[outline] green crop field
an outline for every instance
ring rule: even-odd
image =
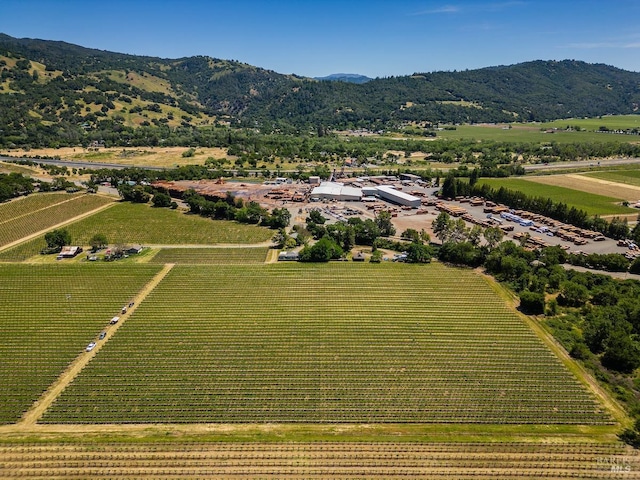
[[[636,128],[640,128],[640,115],[614,115],[591,118],[576,118],[557,120],[540,124],[540,128],[566,128],[567,126],[578,127],[587,130],[595,131],[603,126],[611,130],[623,130]],[[634,141],[632,136],[630,141]]]
[[[616,143],[637,142],[640,137],[623,134],[603,133],[597,131],[603,126],[611,130],[624,130],[636,128],[640,128],[640,115],[619,115],[615,116],[605,116],[597,118],[564,119],[543,123],[520,123],[489,125],[485,124],[469,125],[456,125],[456,130],[443,130],[437,132],[438,138],[451,139],[464,139],[491,140],[505,142],[548,143],[552,142],[563,143],[588,142]],[[546,133],[547,129],[560,129],[552,133]],[[567,127],[572,127],[573,130],[566,131]]]
[[[258,247],[254,248],[164,248],[155,255],[150,263],[169,263],[199,265],[230,264],[255,264],[264,263],[267,255],[268,249],[264,247]]]
[[[640,187],[640,169],[629,169],[627,170],[620,170],[602,171],[583,174],[586,176],[623,184],[631,185]],[[640,199],[640,192],[638,196]]]
[[[611,142],[624,143],[638,141],[638,137],[622,134],[606,134],[593,131],[557,131],[553,133],[544,132],[542,124],[514,124],[511,129],[504,129],[500,126],[488,125],[457,125],[455,130],[443,130],[437,132],[437,137],[445,139],[468,139],[523,143],[549,143],[553,142],[562,143],[598,142],[607,143]],[[574,124],[569,121],[555,127],[564,129],[567,124]]]
[[[103,196],[88,195],[62,196],[54,194],[47,196],[38,195],[0,205],[0,243],[0,247],[27,236],[48,228],[77,216],[95,209],[114,201]]]
[[[143,204],[119,203],[112,208],[75,223],[68,227],[74,242],[87,246],[93,234],[102,233],[106,235],[110,243],[173,244],[247,244],[263,242],[273,237],[273,231],[265,228],[228,221],[217,221],[164,208],[155,208]]]
[[[248,244],[265,242],[273,236],[273,231],[263,227],[241,224],[233,221],[213,220],[172,210],[153,208],[149,205],[125,203],[118,203],[109,209],[64,227],[70,232],[73,244],[88,246],[91,238],[98,233],[105,234],[110,244],[129,243],[170,245],[185,244],[203,245],[212,244]],[[38,254],[46,245],[44,236],[24,243],[0,253],[0,262],[17,262],[26,260]]]
[[[437,264],[427,266],[351,264],[278,264],[247,266],[175,266],[45,414],[41,423],[380,423],[553,424],[596,425],[612,423],[612,418],[521,318],[512,312],[484,279],[470,270],[456,269]]]
[[[99,333],[126,302],[130,300],[158,270],[159,266],[139,265],[134,269],[111,264],[85,266],[52,265],[48,266],[18,265],[0,265],[0,369],[2,381],[0,385],[0,424],[14,423],[21,416],[63,370]]]
[[[82,193],[69,194],[57,192],[53,193],[31,194],[25,197],[19,198],[0,204],[0,224],[24,215],[32,213],[35,211],[68,201],[83,195]]]
[[[557,186],[543,184],[518,178],[494,179],[480,179],[480,182],[488,184],[495,189],[503,186],[508,189],[520,191],[530,196],[550,198],[553,202],[563,202],[570,207],[575,207],[586,212],[590,215],[608,215],[636,213],[636,210],[616,204],[621,202],[622,200],[604,196],[566,188]]]
[[[37,255],[47,246],[43,236],[26,242],[21,243],[14,247],[0,252],[0,262],[21,262]]]

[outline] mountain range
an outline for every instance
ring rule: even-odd
[[[636,113],[640,105],[640,74],[601,64],[590,64],[576,60],[548,61],[538,60],[519,64],[461,71],[421,73],[405,76],[370,79],[352,74],[335,74],[320,80],[284,74],[239,62],[203,56],[167,59],[101,51],[63,42],[31,39],[18,39],[0,33],[0,146],[48,144],[76,144],[89,138],[123,142],[122,137],[138,129],[146,130],[156,136],[159,129],[191,129],[204,125],[228,125],[258,128],[264,131],[295,132],[350,128],[392,129],[408,122],[429,123],[540,121],[562,118]]]
[[[360,84],[365,83],[373,79],[363,75],[358,74],[346,73],[337,73],[322,77],[313,77],[317,80],[324,81],[343,81],[343,82]]]

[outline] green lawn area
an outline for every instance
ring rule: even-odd
[[[388,423],[596,425],[613,421],[593,396],[481,276],[468,269],[455,269],[436,263],[426,266],[349,264],[300,264],[175,266],[50,408],[41,421],[47,423]]]
[[[14,265],[0,265],[0,370],[2,380],[0,384],[0,424],[14,423],[62,372],[67,365],[108,325],[110,320],[161,268],[157,265],[138,265],[134,268],[114,264],[70,265]]]
[[[499,188],[503,186],[508,189],[520,191],[530,196],[550,198],[554,202],[564,202],[570,207],[575,207],[586,212],[590,215],[610,215],[636,213],[634,209],[617,205],[622,200],[613,198],[589,193],[557,186],[547,185],[519,178],[493,179],[483,179],[479,181],[488,184],[494,188]]]

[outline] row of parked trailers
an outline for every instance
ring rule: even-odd
[[[452,205],[442,202],[437,202],[436,207],[439,211],[443,211],[453,216],[460,217],[467,221],[484,227],[497,226],[506,232],[513,231],[513,225],[503,225],[504,220],[515,223],[535,231],[550,236],[555,236],[578,245],[587,244],[589,239],[596,241],[601,241],[606,239],[601,233],[572,226],[544,216],[521,210],[513,210],[508,207],[478,198],[457,198],[458,201],[476,206],[485,205],[483,211],[488,214],[487,219],[479,220],[470,215],[465,208],[456,205]],[[538,247],[549,246],[541,237],[531,237],[528,243]],[[516,239],[525,235],[521,232]],[[498,214],[499,218],[493,215]]]
[[[571,225],[565,224],[556,220],[537,214],[529,212],[516,210],[512,212],[521,217],[546,226],[556,236],[564,240],[572,242],[577,245],[583,245],[587,243],[587,240],[602,241],[606,239],[600,232],[584,229]]]

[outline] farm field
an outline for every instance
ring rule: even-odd
[[[19,200],[6,203],[0,205],[0,247],[68,220],[72,218],[113,202],[110,198],[95,195],[75,194],[77,195],[58,194],[38,195],[29,196]]]
[[[40,424],[186,423],[383,423],[612,425],[613,417],[517,314],[512,312],[484,279],[473,272],[434,264],[428,266],[331,264],[327,265],[278,264],[249,266],[217,266],[214,275],[210,267],[176,265],[44,415]]]
[[[591,118],[576,118],[557,120],[540,124],[541,128],[566,128],[568,125],[575,126],[588,130],[596,131],[602,126],[606,127],[610,130],[623,130],[627,129],[640,128],[640,115],[636,114],[634,115],[609,115]],[[630,137],[631,140],[636,137]]]
[[[0,224],[34,212],[34,211],[53,206],[79,197],[85,195],[82,193],[69,194],[65,192],[56,192],[50,193],[31,194],[25,197],[20,197],[4,203],[0,203]]]
[[[169,245],[182,244],[249,244],[267,241],[273,236],[273,230],[224,220],[217,221],[164,208],[154,208],[148,205],[123,202],[106,211],[97,214],[68,226],[69,231],[75,242],[86,245],[95,233],[104,233],[111,244],[118,243],[165,244]]]
[[[240,264],[257,264],[264,263],[267,255],[268,249],[264,247],[258,247],[254,248],[163,248],[151,259],[150,263],[159,263],[163,264],[167,263],[201,265]]]
[[[73,244],[87,246],[94,234],[100,233],[105,234],[110,244],[137,244],[176,245],[249,244],[267,242],[273,235],[273,231],[263,227],[241,224],[233,221],[213,220],[172,210],[155,208],[148,205],[127,203],[116,203],[113,207],[64,227],[70,232]],[[23,261],[37,255],[46,245],[44,235],[0,253],[0,261],[10,262]]]
[[[591,194],[605,196],[613,199],[613,197],[632,202],[640,199],[640,185],[636,186],[628,181],[624,183],[618,183],[615,179],[624,179],[625,177],[608,176],[611,180],[607,179],[607,172],[601,172],[601,175],[596,176],[591,174],[573,174],[547,175],[542,176],[528,177],[528,180],[546,185],[562,187],[577,190]]]
[[[188,147],[164,147],[124,148],[120,147],[102,148],[98,151],[91,151],[78,147],[64,147],[60,148],[42,148],[34,149],[29,153],[35,157],[39,156],[43,158],[59,158],[65,160],[89,162],[103,162],[124,165],[141,165],[157,167],[171,168],[177,165],[203,165],[208,157],[223,158],[227,156],[226,149],[218,148],[207,148],[203,147],[197,148],[192,157],[182,157],[183,152],[188,151]],[[0,150],[0,155],[17,156],[22,153],[9,150]]]
[[[456,125],[456,130],[443,130],[437,132],[437,137],[445,139],[463,139],[490,140],[502,142],[550,143],[552,142],[563,143],[597,142],[610,143],[626,143],[639,140],[640,137],[622,134],[599,133],[595,131],[557,131],[553,133],[543,131],[548,128],[559,128],[564,129],[568,125],[576,125],[572,120],[561,121],[556,127],[539,124],[512,124],[510,129],[507,124],[496,124]]]
[[[15,265],[0,265],[0,297],[3,307],[0,311],[0,365],[3,380],[0,384],[0,424],[15,423],[19,418],[73,359],[93,340],[108,323],[110,318],[159,270],[159,266],[138,266],[134,269],[113,265],[70,266],[62,265],[41,266]]]
[[[227,479],[250,478],[331,479],[373,478],[396,479],[417,478],[436,479],[472,478],[479,479],[502,479],[579,478],[590,479],[639,478],[640,460],[635,452],[620,445],[591,443],[559,444],[542,442],[524,443],[414,443],[410,442],[370,443],[265,443],[188,442],[177,440],[172,442],[138,442],[132,443],[96,442],[68,442],[62,448],[48,443],[0,444],[0,477],[5,478],[108,478],[112,479],[171,478],[206,478]]]
[[[502,186],[508,189],[520,191],[528,195],[533,196],[549,198],[555,202],[564,202],[569,208],[574,207],[578,209],[583,210],[590,215],[620,215],[638,213],[632,208],[617,205],[624,199],[604,196],[562,186],[543,184],[546,177],[541,176],[537,177],[496,179],[480,179],[479,182],[487,184],[494,188],[498,188]]]
[[[627,170],[623,170],[603,171],[583,174],[586,176],[604,180],[621,184],[632,185],[640,188],[640,169],[629,169]]]

